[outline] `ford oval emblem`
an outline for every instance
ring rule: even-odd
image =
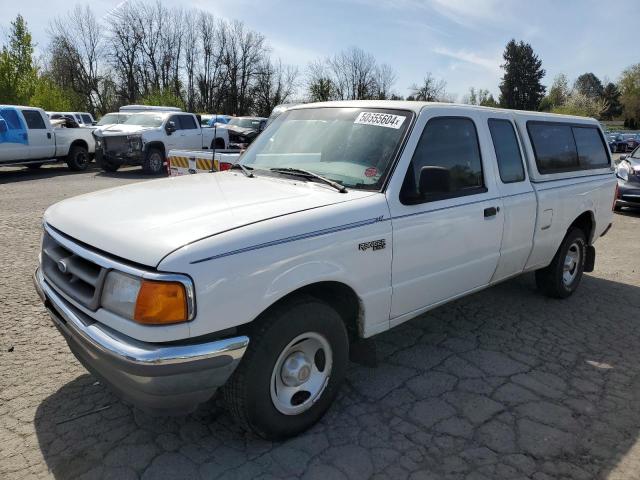
[[[67,273],[68,266],[64,260],[60,260],[57,262],[57,266],[60,272],[64,274],[65,273]]]

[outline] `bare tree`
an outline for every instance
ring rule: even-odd
[[[186,78],[186,104],[189,111],[194,111],[196,104],[196,70],[201,49],[200,42],[201,36],[198,30],[198,17],[195,9],[185,13],[184,22],[185,33],[184,38],[184,67]]]
[[[57,72],[55,76],[65,77],[71,88],[80,96],[85,99],[87,109],[93,112],[105,110],[108,91],[102,75],[105,64],[104,44],[104,38],[101,34],[101,27],[88,5],[82,7],[78,5],[66,16],[54,19],[50,26],[50,33],[53,39],[55,61],[51,62],[52,68],[62,68],[66,70]]]
[[[387,64],[381,64],[376,68],[375,83],[375,90],[376,88],[375,98],[381,100],[390,99],[393,95],[391,90],[396,81],[397,76],[392,67]]]
[[[421,85],[413,84],[410,88],[412,92],[411,97],[417,101],[448,101],[446,90],[446,82],[443,80],[437,80],[429,71],[424,78],[424,79]]]
[[[256,78],[253,96],[255,105],[254,110],[257,115],[268,117],[275,106],[287,102],[294,94],[296,87],[296,81],[298,74],[298,68],[290,66],[283,66],[280,59],[275,63],[266,57],[263,61]]]
[[[120,83],[119,88],[120,97],[127,103],[135,103],[141,92],[140,79],[140,62],[142,35],[140,31],[130,26],[139,23],[138,16],[142,14],[137,4],[129,2],[124,4],[120,8],[115,10],[107,17],[107,21],[110,26],[110,37],[108,41],[112,67],[116,77]]]
[[[309,100],[313,102],[329,101],[335,98],[335,89],[331,77],[331,73],[329,72],[325,61],[319,60],[308,65],[307,70],[307,89]]]

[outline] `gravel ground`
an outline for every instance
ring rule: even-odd
[[[239,430],[215,399],[187,417],[153,418],[122,403],[79,365],[48,318],[32,286],[30,277],[37,264],[41,216],[46,207],[66,197],[141,180],[138,169],[106,175],[95,170],[73,175],[60,165],[33,172],[18,168],[0,170],[0,479],[37,477],[74,478],[300,478],[343,479],[378,478],[447,479],[520,478],[623,479],[640,478],[640,240],[640,212],[617,214],[613,230],[597,243],[596,272],[586,275],[577,294],[565,301],[547,299],[537,292],[530,274],[446,305],[375,338],[379,360],[377,369],[352,364],[338,400],[322,421],[307,433],[284,443],[269,443]]]

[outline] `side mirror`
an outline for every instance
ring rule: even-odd
[[[418,191],[423,198],[428,195],[447,193],[451,192],[451,177],[449,169],[437,166],[423,166],[420,172]]]
[[[6,120],[0,118],[0,133],[5,133],[8,131],[8,127],[6,121]]]
[[[174,121],[168,121],[165,127],[165,130],[168,135],[170,135],[176,131],[177,129],[176,125]]]

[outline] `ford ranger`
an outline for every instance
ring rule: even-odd
[[[322,416],[337,395],[347,369],[351,344],[385,331],[442,304],[532,270],[541,293],[563,299],[576,292],[584,273],[594,269],[596,240],[611,227],[616,182],[604,136],[597,121],[586,118],[437,103],[382,101],[354,101],[297,105],[277,116],[229,171],[176,177],[96,192],[52,205],[45,213],[41,263],[35,274],[35,285],[52,318],[80,362],[130,403],[153,411],[189,411],[221,389],[228,408],[241,425],[268,439],[285,438],[307,429]]]

